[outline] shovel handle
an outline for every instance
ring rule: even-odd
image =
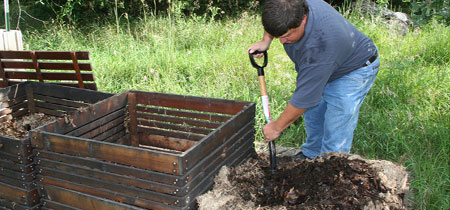
[[[254,51],[253,53],[249,53],[249,57],[251,62],[253,66],[254,67],[258,69],[258,70],[261,69],[261,70],[265,67],[267,66],[268,60],[268,56],[267,51]],[[263,53],[264,55],[264,62],[262,66],[258,65],[255,61],[253,55],[256,54],[260,54],[258,53]]]

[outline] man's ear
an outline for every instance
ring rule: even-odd
[[[306,25],[308,17],[308,15],[304,15],[304,17],[301,24],[304,25]]]

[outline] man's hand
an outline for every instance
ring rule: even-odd
[[[248,48],[247,53],[252,53],[256,51],[260,51],[261,52],[266,51],[268,50],[273,39],[273,36],[272,36],[266,32],[264,32],[263,39],[260,41],[253,44]],[[253,54],[254,58],[259,58],[263,56],[265,54],[261,53]]]
[[[266,140],[267,141],[272,141],[276,139],[281,135],[281,130],[280,132],[277,128],[276,123],[275,121],[271,121],[263,127],[263,133]]]
[[[266,140],[267,141],[272,141],[279,137],[281,134],[283,130],[284,130],[302,115],[306,110],[306,108],[297,108],[288,103],[287,107],[285,109],[277,120],[271,121],[263,127],[263,133]]]

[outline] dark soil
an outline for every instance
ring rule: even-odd
[[[246,200],[250,200],[249,191],[253,191],[256,196],[255,204],[259,206],[274,206],[281,205],[293,209],[311,208],[326,209],[362,209],[370,200],[378,199],[378,193],[385,191],[384,187],[380,185],[380,181],[364,161],[359,160],[351,161],[349,159],[340,157],[333,157],[322,162],[304,161],[305,160],[294,161],[289,157],[279,158],[277,171],[272,173],[266,156],[251,160],[256,167],[260,167],[265,174],[264,179],[260,180],[249,179],[239,176],[240,172],[236,170],[231,171],[229,178],[232,182],[239,186],[238,189],[243,189],[238,193]]]
[[[23,139],[27,137],[28,135],[28,131],[49,123],[55,120],[57,118],[56,117],[43,114],[44,113],[37,113],[33,114],[29,114],[18,119],[15,119],[8,121],[0,123],[0,136],[6,136],[11,137],[17,139]]]
[[[290,209],[406,209],[404,199],[408,186],[396,183],[405,183],[407,177],[403,167],[397,166],[387,161],[377,161],[365,160],[359,157],[355,158],[347,154],[335,155],[330,153],[327,157],[321,157],[314,160],[294,160],[290,157],[277,157],[278,163],[276,173],[271,171],[267,154],[259,154],[245,163],[235,168],[229,168],[221,171],[215,180],[215,185],[213,190],[203,195],[198,199],[201,209],[269,209],[273,210]],[[393,169],[384,173],[379,172],[389,167]],[[393,186],[385,186],[388,181]],[[391,175],[398,174],[399,178]]]

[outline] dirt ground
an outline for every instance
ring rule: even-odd
[[[28,131],[36,128],[56,120],[56,117],[43,114],[44,113],[37,113],[33,114],[30,114],[26,115],[21,118],[8,121],[0,123],[0,135],[2,136],[6,136],[11,137],[17,139],[23,139],[27,137],[28,135]]]
[[[408,174],[404,168],[391,162],[379,160],[366,160],[359,156],[340,153],[330,153],[314,160],[294,160],[290,157],[278,157],[277,172],[271,172],[267,153],[258,153],[255,157],[235,168],[223,167],[215,179],[215,184],[212,190],[197,198],[200,209],[271,209],[275,210],[288,209],[407,209],[407,194],[409,190],[408,181]]]

